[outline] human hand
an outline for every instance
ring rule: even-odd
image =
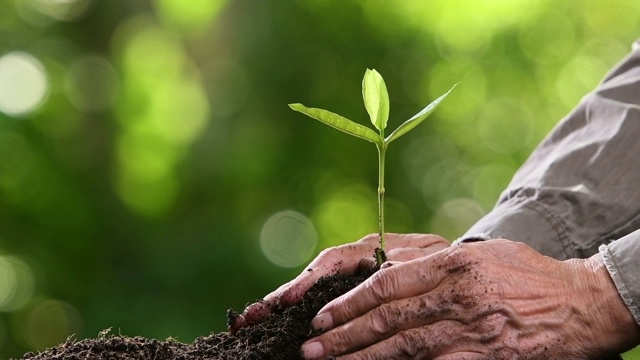
[[[598,254],[588,259],[559,261],[543,256],[526,245],[505,240],[491,240],[486,242],[464,243],[425,257],[380,270],[356,288],[326,305],[313,320],[312,326],[327,332],[306,342],[301,349],[305,359],[320,359],[341,355],[337,360],[412,359],[601,359],[603,355],[622,352],[640,342],[640,330],[618,293]]]
[[[346,274],[354,272],[360,266],[370,266],[376,263],[373,255],[375,248],[379,246],[379,237],[377,233],[368,235],[356,242],[326,249],[319,254],[313,262],[297,277],[266,296],[260,301],[249,306],[229,324],[229,331],[234,332],[240,328],[258,321],[267,316],[274,307],[279,306],[286,307],[298,302],[309,288],[315,284],[317,280],[324,276],[336,274]],[[446,248],[450,245],[447,240],[437,235],[419,234],[389,234],[385,234],[387,262],[385,266],[422,257]]]

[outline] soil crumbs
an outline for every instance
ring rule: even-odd
[[[38,360],[60,359],[69,360],[169,360],[228,360],[301,360],[300,347],[304,342],[315,335],[310,328],[311,320],[324,305],[358,285],[373,273],[374,269],[364,269],[348,276],[333,276],[322,278],[306,293],[301,302],[293,306],[277,310],[260,323],[239,330],[235,335],[225,332],[197,338],[192,344],[186,344],[170,339],[163,341],[141,337],[129,337],[109,334],[108,330],[101,332],[97,339],[88,339],[77,341],[70,339],[64,343],[37,354],[33,353],[24,354],[23,360]]]

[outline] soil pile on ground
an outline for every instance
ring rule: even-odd
[[[310,323],[317,312],[328,302],[350,290],[370,276],[374,270],[360,270],[351,276],[333,276],[320,279],[305,295],[301,302],[290,307],[276,310],[262,322],[240,330],[234,335],[227,333],[219,333],[197,338],[192,344],[185,344],[171,339],[163,341],[141,337],[131,337],[112,335],[107,331],[103,331],[96,339],[88,339],[77,341],[70,339],[64,343],[40,353],[27,353],[22,359],[37,360],[64,359],[69,360],[189,360],[302,360],[299,350],[303,342],[316,335],[311,332]]]

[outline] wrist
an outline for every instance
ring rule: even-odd
[[[630,349],[640,342],[640,328],[620,295],[600,255],[597,254],[587,259],[579,260],[569,260],[580,264],[573,282],[578,301],[583,302],[585,307],[581,314],[585,317],[578,325],[586,331],[585,338],[590,343],[586,346],[593,349],[594,355],[598,355],[614,353],[618,354]]]

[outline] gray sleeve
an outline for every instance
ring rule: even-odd
[[[583,98],[579,105],[557,125],[535,150],[514,176],[493,210],[472,226],[462,239],[474,237],[478,234],[486,238],[505,238],[526,243],[544,254],[559,259],[590,256],[597,253],[600,245],[622,237],[640,228],[640,40],[633,45],[633,51],[614,68],[594,91]],[[636,279],[640,279],[640,267],[630,268]],[[640,243],[636,240],[631,246],[640,247]]]
[[[602,245],[600,248],[600,254],[622,298],[638,324],[640,324],[640,282],[638,276],[638,272],[640,268],[640,229],[608,245]]]

